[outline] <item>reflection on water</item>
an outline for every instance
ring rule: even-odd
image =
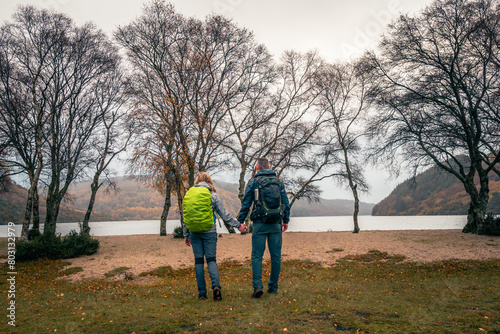
[[[361,230],[417,230],[440,229],[462,229],[466,223],[466,216],[359,216],[359,225]],[[91,230],[91,234],[95,236],[116,235],[159,234],[160,229],[159,224],[159,220],[148,220],[144,221],[130,221],[96,222],[90,223]],[[353,225],[352,216],[329,216],[327,217],[292,217],[289,226],[289,231],[294,232],[353,231]],[[72,230],[79,231],[78,223],[59,223],[55,232],[64,235],[68,234]],[[167,220],[167,233],[172,234],[175,227],[180,226],[180,220]],[[6,225],[0,225],[0,237],[6,237],[8,231]],[[227,233],[227,230],[222,223],[217,222],[219,233]],[[21,225],[15,225],[16,235],[20,236],[21,230]]]

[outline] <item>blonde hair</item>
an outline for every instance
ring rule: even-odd
[[[194,184],[198,184],[202,182],[204,182],[208,184],[211,188],[214,193],[216,192],[216,190],[213,184],[213,182],[209,174],[208,174],[204,172],[200,172],[197,176],[194,182]]]

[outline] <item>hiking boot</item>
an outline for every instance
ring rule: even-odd
[[[263,294],[263,289],[254,288],[254,291],[252,295],[252,298],[260,298]]]
[[[215,287],[213,290],[213,299],[216,301],[218,301],[222,300],[222,296],[220,287]]]
[[[271,294],[278,294],[278,291],[270,288],[268,288],[267,292]]]
[[[207,297],[206,293],[201,293],[203,294],[199,294],[198,299],[201,300],[206,300],[207,298]]]

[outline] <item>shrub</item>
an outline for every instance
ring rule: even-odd
[[[174,238],[181,238],[185,237],[183,235],[183,230],[182,226],[179,226],[174,228]]]
[[[488,214],[485,218],[484,223],[484,233],[479,233],[482,234],[496,236],[500,236],[500,217],[496,217],[492,214]]]
[[[30,229],[27,236],[28,240],[33,240],[41,235],[39,231],[40,230]]]
[[[96,253],[99,247],[99,241],[84,233],[78,233],[73,230],[65,237],[42,234],[30,240],[21,240],[16,243],[16,257],[17,261],[27,261],[41,258],[50,259],[61,259],[72,258],[84,255],[90,255]]]

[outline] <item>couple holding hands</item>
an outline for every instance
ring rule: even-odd
[[[195,260],[195,271],[198,288],[198,299],[207,299],[207,291],[204,274],[204,263],[206,258],[209,275],[212,282],[213,300],[222,300],[222,296],[216,257],[217,233],[215,221],[215,212],[219,215],[224,222],[236,228],[243,233],[246,229],[245,219],[252,207],[250,218],[253,222],[251,259],[252,269],[253,298],[259,298],[263,295],[262,272],[262,261],[267,240],[271,261],[271,272],[268,284],[267,293],[278,293],[278,283],[281,265],[282,232],[287,231],[290,213],[289,203],[284,185],[277,177],[275,172],[271,170],[268,159],[261,158],[257,160],[255,168],[256,174],[248,183],[237,219],[233,218],[224,207],[220,198],[216,193],[211,177],[202,171],[196,178],[195,184],[186,194],[183,200],[183,211],[184,215],[183,230],[186,245],[192,246]]]

